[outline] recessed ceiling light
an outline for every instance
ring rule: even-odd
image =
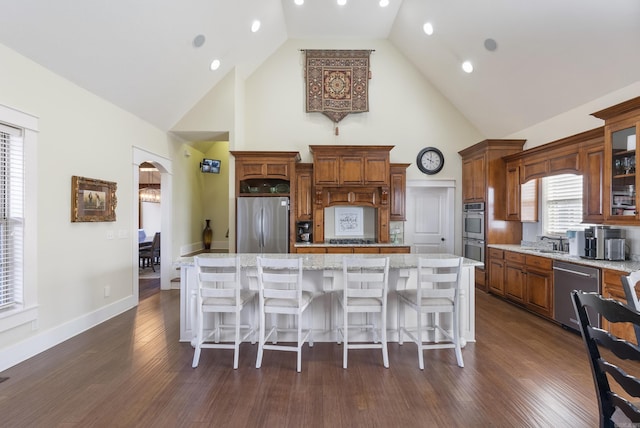
[[[217,70],[220,67],[221,63],[219,59],[215,59],[211,62],[210,69],[213,71]]]
[[[205,42],[205,36],[201,34],[200,34],[196,36],[193,41],[193,46],[197,48],[201,47]]]
[[[387,7],[389,4],[389,0],[380,0],[379,4],[381,8],[382,7]]]
[[[484,42],[484,47],[489,51],[495,51],[497,48],[497,43],[494,39],[490,38],[487,38]]]
[[[302,5],[304,4],[304,0],[296,0],[293,2],[297,5]]]
[[[254,20],[252,23],[251,27],[251,31],[254,33],[258,31],[260,28],[261,24],[259,20]]]
[[[428,35],[432,35],[434,31],[433,25],[429,22],[428,22],[423,25],[423,31]]]
[[[462,64],[462,69],[467,73],[472,73],[473,71],[473,66],[471,62],[469,61],[464,61]]]
[[[348,1],[344,0],[337,0],[337,4],[340,6],[342,6],[346,5],[346,2]]]

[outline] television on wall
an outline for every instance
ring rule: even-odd
[[[208,159],[203,159],[203,160],[200,164],[201,172],[206,173],[210,173],[219,174],[220,172],[221,161],[220,160]]]

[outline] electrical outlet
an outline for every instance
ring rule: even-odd
[[[115,235],[113,230],[108,230],[106,233],[106,239],[110,240],[114,239]]]
[[[110,295],[110,286],[108,285],[107,284],[104,288],[104,297],[109,297]]]

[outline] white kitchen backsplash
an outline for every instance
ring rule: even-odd
[[[640,258],[640,227],[634,227],[626,226],[619,228],[624,230],[624,237],[626,240],[626,244],[629,249],[629,253],[634,260]],[[541,234],[541,228],[540,223],[523,223],[523,232],[522,241],[536,241]],[[616,225],[611,227],[617,227]]]

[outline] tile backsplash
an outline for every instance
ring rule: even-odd
[[[624,237],[626,240],[626,244],[629,249],[630,258],[634,260],[640,259],[640,227],[635,227],[627,226],[623,227],[615,226],[611,226],[614,227],[619,228],[624,230]],[[522,241],[536,241],[541,234],[541,228],[540,223],[523,223],[523,234]]]

